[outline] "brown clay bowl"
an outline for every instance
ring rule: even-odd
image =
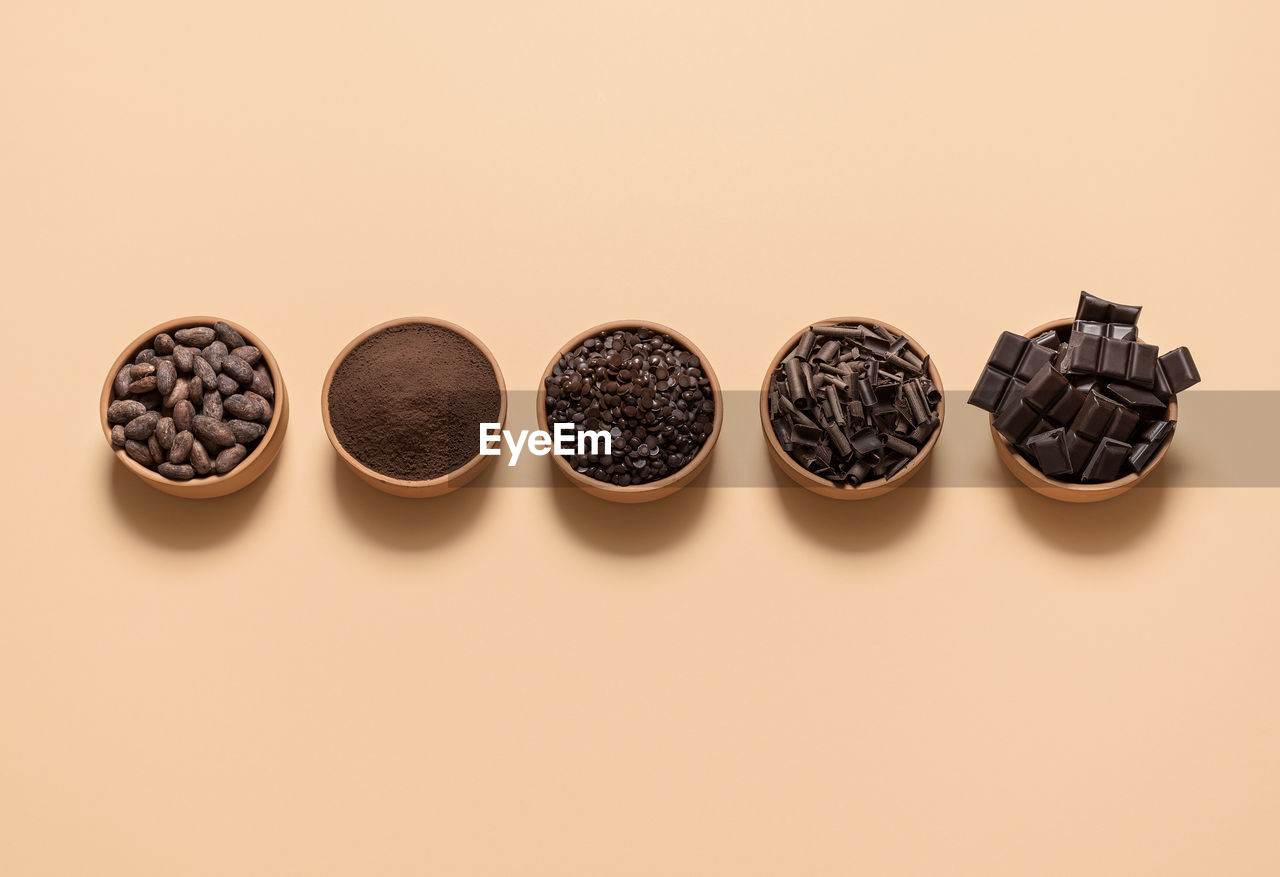
[[[1131,490],[1149,476],[1164,458],[1176,434],[1168,439],[1142,472],[1128,474],[1114,481],[1096,484],[1081,484],[1065,482],[1045,475],[1019,454],[1007,440],[991,426],[991,433],[998,457],[1014,476],[1023,484],[1039,494],[1055,500],[1073,503],[1091,503],[1113,498]],[[1072,325],[1073,319],[1062,319],[1047,322],[1023,334],[1028,338],[1033,338],[1049,330],[1058,331]],[[1166,412],[1166,420],[1176,420],[1178,410],[1176,396],[1170,399]],[[993,424],[996,417],[993,413],[988,420]]]
[[[113,452],[123,465],[149,485],[164,493],[184,498],[203,499],[225,496],[248,486],[272,465],[279,453],[287,429],[289,414],[288,396],[283,376],[274,355],[258,336],[242,326],[228,320],[229,324],[251,344],[258,348],[274,382],[275,396],[273,417],[267,431],[252,452],[234,469],[225,475],[213,475],[184,482],[170,480],[134,461],[122,450]],[[107,422],[107,409],[115,399],[114,377],[124,364],[132,361],[139,351],[149,346],[156,335],[162,332],[172,334],[180,329],[203,325],[211,326],[221,317],[191,316],[164,322],[139,335],[116,359],[109,372],[100,397],[100,422],[110,442],[110,427]]]
[[[939,400],[936,411],[939,419],[939,425],[925,445],[909,463],[891,478],[868,481],[856,487],[837,483],[810,472],[793,459],[783,448],[771,426],[768,408],[768,391],[772,375],[787,353],[791,351],[804,333],[813,325],[834,325],[847,323],[876,324],[895,334],[906,337],[910,350],[923,359],[929,355],[914,338],[891,324],[879,319],[864,317],[839,317],[813,322],[798,330],[779,350],[770,363],[763,380],[759,404],[761,423],[771,457],[776,465],[799,485],[821,496],[841,500],[861,500],[881,496],[902,486],[919,471],[936,445],[945,422],[945,394],[936,363],[929,358],[929,376],[943,398]]]
[[[437,318],[417,316],[391,320],[374,326],[357,336],[342,349],[329,368],[323,384],[321,396],[321,410],[324,427],[329,440],[342,461],[364,482],[379,490],[392,495],[410,498],[428,498],[447,494],[464,486],[482,472],[496,457],[477,454],[463,466],[437,478],[417,481],[398,479],[379,473],[360,462],[343,447],[332,426],[329,405],[329,392],[336,371],[345,358],[362,342],[381,331],[396,326],[412,324],[424,324],[444,328],[468,340],[483,354],[493,370],[500,394],[499,423],[505,425],[507,410],[507,390],[498,362],[487,346],[471,332],[455,324]]]
[[[600,481],[575,471],[565,458],[554,454],[550,455],[555,468],[573,484],[592,496],[615,503],[644,503],[670,496],[694,479],[707,464],[721,432],[724,404],[721,386],[715,373],[704,353],[686,337],[672,329],[655,322],[644,320],[621,320],[605,323],[583,331],[563,345],[552,357],[541,377],[536,398],[536,415],[540,430],[549,431],[546,413],[546,380],[561,357],[594,335],[619,329],[646,328],[667,335],[699,359],[700,367],[709,380],[716,405],[711,433],[697,454],[682,468],[669,476],[646,484],[619,486]]]

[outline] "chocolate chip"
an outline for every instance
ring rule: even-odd
[[[579,454],[568,459],[573,470],[599,481],[625,486],[649,483],[672,475],[694,458],[712,431],[716,405],[710,381],[701,371],[698,359],[667,335],[645,327],[598,333],[561,356],[545,381],[547,423],[572,423],[585,430],[607,428],[612,440],[612,454]],[[671,422],[657,427],[658,419]]]

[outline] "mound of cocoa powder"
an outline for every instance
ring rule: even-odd
[[[441,477],[463,466],[479,453],[479,424],[498,421],[501,396],[495,372],[484,353],[470,341],[447,328],[417,322],[386,328],[360,343],[338,364],[328,394],[330,422],[343,448],[364,465],[384,475],[402,480],[419,481]]]

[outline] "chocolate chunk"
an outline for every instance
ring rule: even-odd
[[[1084,292],[1081,292],[1076,314],[1076,320],[1105,323],[1120,323],[1136,325],[1142,309],[1141,306],[1124,305],[1111,302]]]
[[[1171,392],[1177,394],[1200,382],[1201,378],[1198,369],[1187,347],[1179,347],[1160,357],[1159,361]]]
[[[1040,470],[1050,476],[1069,474],[1073,471],[1070,454],[1068,448],[1066,430],[1060,427],[1030,438],[1026,443],[1035,453]]]
[[[1106,437],[1101,440],[1081,472],[1081,481],[1088,483],[1101,483],[1115,480],[1119,477],[1132,449],[1128,443],[1112,438]]]

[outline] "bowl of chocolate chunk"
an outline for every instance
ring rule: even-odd
[[[1199,382],[1200,375],[1188,348],[1180,347],[1164,353],[1137,334],[1141,306],[1117,304],[1082,292],[1074,319],[1054,320],[1022,334],[1005,331],[999,338],[967,402],[990,413],[991,432],[998,457],[1019,481],[1041,495],[1061,501],[1081,503],[1111,499],[1137,486],[1152,473],[1170,448],[1178,416],[1177,394]]]
[[[481,430],[485,424],[504,425],[507,407],[506,387],[496,358],[477,336],[453,323],[430,317],[406,317],[379,324],[356,336],[335,358],[326,376],[321,394],[321,413],[326,434],[340,459],[364,482],[385,493],[408,498],[435,497],[455,491],[479,475],[494,457],[481,455]]]
[[[800,330],[781,347],[767,370],[760,395],[760,418],[772,460],[795,482],[818,495],[844,500],[860,500],[882,495],[903,485],[921,469],[937,442],[946,411],[940,375],[930,356],[912,337],[884,321],[860,317],[840,317],[816,322]]]
[[[118,459],[132,472],[163,493],[190,498],[215,498],[235,492],[256,480],[277,458],[288,423],[287,391],[276,360],[260,338],[240,325],[213,317],[197,316],[167,321],[140,335],[121,353],[109,371],[100,398],[100,418],[107,438]]]
[[[565,448],[573,452],[552,454],[553,465],[572,483],[597,498],[620,503],[647,502],[667,497],[692,481],[707,464],[718,439],[724,417],[721,387],[707,358],[689,339],[672,329],[650,321],[626,320],[601,324],[577,335],[557,351],[542,374],[536,405],[540,429],[566,435]]]

